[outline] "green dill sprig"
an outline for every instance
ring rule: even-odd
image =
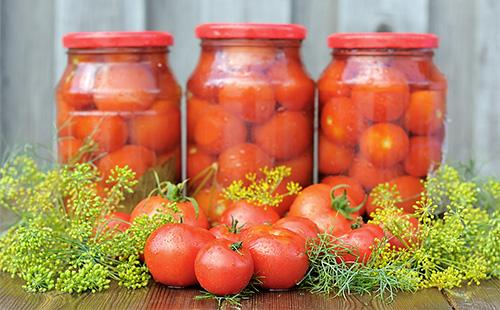
[[[223,296],[219,296],[204,290],[200,291],[201,294],[194,297],[194,300],[215,300],[217,304],[217,309],[222,309],[227,306],[231,306],[240,309],[242,305],[241,302],[249,299],[255,294],[259,292],[259,287],[262,283],[261,278],[255,275],[251,280],[247,287],[240,292],[236,294],[225,295]]]

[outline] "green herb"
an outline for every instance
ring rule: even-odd
[[[219,296],[204,290],[200,291],[202,295],[195,296],[194,299],[197,300],[215,300],[217,303],[217,308],[222,309],[226,307],[226,306],[233,307],[240,309],[242,305],[241,306],[241,301],[250,299],[253,295],[259,292],[258,286],[262,284],[261,278],[254,276],[247,287],[237,294],[233,294],[229,295]]]

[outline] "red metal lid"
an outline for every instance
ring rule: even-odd
[[[306,35],[307,31],[304,26],[296,24],[283,24],[261,23],[209,23],[198,25],[195,30],[196,36],[203,39],[235,39],[239,38],[246,39],[304,39]]]
[[[333,34],[328,37],[328,46],[331,48],[399,48],[437,48],[439,42],[438,38],[435,34],[425,33],[404,33],[376,32],[369,32],[365,33],[337,33]]]
[[[149,31],[141,31],[139,32],[78,32],[66,34],[63,38],[63,45],[67,48],[90,48],[113,47],[138,47],[161,46],[168,46],[173,45],[173,37],[169,32]]]

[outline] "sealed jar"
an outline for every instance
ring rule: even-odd
[[[72,163],[84,160],[94,162],[106,179],[110,170],[116,166],[128,166],[135,172],[141,188],[147,190],[144,186],[150,183],[153,187],[156,182],[146,182],[147,178],[154,180],[153,171],[163,180],[174,180],[180,178],[180,103],[181,91],[169,67],[168,60],[168,47],[174,42],[171,34],[163,32],[146,31],[144,32],[104,32],[70,33],[63,38],[63,44],[67,49],[68,58],[67,65],[56,90],[57,108],[58,148],[60,162]]]
[[[319,154],[318,162],[320,178],[336,176],[348,176],[358,183],[368,192],[379,183],[387,182],[420,184],[418,180],[437,167],[441,161],[445,126],[447,82],[445,78],[433,62],[433,49],[438,48],[438,38],[431,34],[405,33],[339,33],[331,35],[328,39],[329,48],[333,48],[333,58],[318,81],[319,99]]]
[[[285,190],[284,183],[291,180],[306,186],[312,182],[313,156],[314,83],[305,70],[300,55],[301,43],[307,33],[304,26],[289,24],[228,23],[230,24],[203,24],[196,28],[196,36],[201,39],[201,51],[198,63],[187,84],[187,128],[188,132],[187,175],[198,186],[200,182],[210,179],[210,182],[203,182],[202,187],[216,183],[218,188],[228,186],[233,181],[243,179],[247,173],[258,172],[260,168],[284,165],[292,167],[292,174],[283,184],[279,190]],[[280,208],[283,214],[291,201],[287,201]],[[206,178],[207,172],[213,176]]]

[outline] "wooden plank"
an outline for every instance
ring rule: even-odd
[[[450,291],[445,291],[444,293],[451,305],[456,309],[500,309],[500,279],[491,279],[493,280],[483,281],[480,286],[472,285],[454,289]]]
[[[2,130],[1,134],[5,139],[5,144],[10,148],[21,146],[26,143],[39,144],[46,146],[51,144],[55,131],[52,121],[54,115],[53,92],[54,86],[53,79],[53,52],[54,48],[53,37],[53,1],[45,1],[7,0],[2,2],[2,61],[1,66],[2,82]]]
[[[379,299],[366,295],[358,297],[365,307],[369,309],[418,309],[424,310],[431,309],[439,310],[452,309],[447,300],[438,289],[431,288],[419,291],[415,293],[398,293],[393,303],[388,304]]]
[[[412,32],[426,32],[428,29],[428,10],[429,0],[423,0],[404,1],[394,0],[383,0],[379,1],[363,0],[340,0],[339,5],[339,31],[344,32],[373,31],[389,31]]]

